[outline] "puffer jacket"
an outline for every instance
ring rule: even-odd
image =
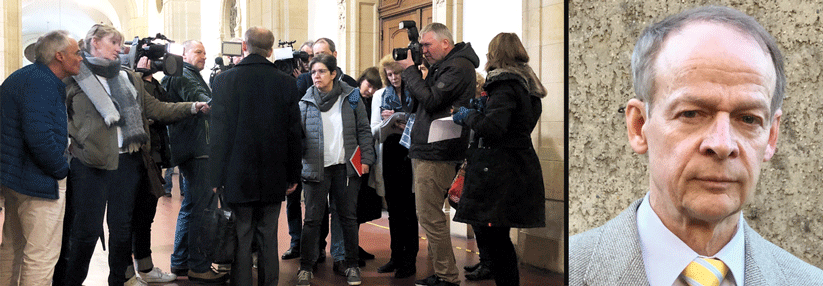
[[[338,81],[342,88],[342,92],[339,99],[343,124],[345,157],[347,160],[352,157],[358,145],[361,151],[361,164],[373,165],[375,161],[375,156],[373,140],[365,107],[360,97],[359,89],[354,88],[342,81]],[[302,125],[305,136],[303,139],[302,180],[312,182],[319,182],[324,176],[323,172],[324,168],[324,154],[323,128],[321,112],[312,94],[317,93],[318,89],[311,85],[299,103]],[[356,176],[355,170],[351,163],[346,163],[347,169],[347,176]],[[351,108],[348,97],[354,97],[358,98],[356,108]]]
[[[410,158],[434,161],[457,161],[464,159],[468,141],[468,130],[464,127],[460,138],[428,143],[428,138],[431,122],[438,119],[450,116],[452,107],[467,106],[470,99],[474,97],[476,90],[476,79],[475,70],[479,65],[479,59],[469,43],[458,43],[444,59],[430,67],[428,75],[424,81],[417,66],[410,66],[401,73],[403,85],[410,93],[416,103],[414,108],[415,120],[412,127],[411,135]]]
[[[18,193],[39,198],[58,199],[58,180],[66,177],[69,171],[69,166],[62,154],[68,145],[67,132],[67,122],[65,108],[65,85],[46,65],[34,63],[11,74],[0,87],[0,97],[2,97],[2,140],[0,174],[2,185]]]
[[[175,166],[192,158],[207,157],[209,152],[208,141],[208,116],[204,114],[199,114],[196,116],[178,121],[168,125],[171,155],[171,165]],[[168,94],[169,102],[208,102],[211,98],[211,91],[200,74],[192,64],[184,63],[183,76],[165,76],[161,82]]]

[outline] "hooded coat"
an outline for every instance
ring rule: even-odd
[[[452,107],[461,106],[467,106],[470,99],[474,97],[476,89],[476,79],[475,70],[479,65],[479,59],[469,43],[457,43],[444,59],[432,65],[425,81],[417,66],[411,66],[403,71],[401,75],[403,86],[407,88],[415,102],[413,109],[415,117],[411,132],[411,144],[409,154],[410,158],[434,161],[458,161],[464,158],[468,140],[468,130],[464,128],[461,137],[453,139],[428,143],[428,138],[431,122],[438,119],[450,116]]]
[[[540,162],[533,147],[530,135],[540,117],[542,110],[541,98],[546,95],[546,91],[532,71],[525,63],[517,69],[497,69],[490,71],[484,88],[489,95],[484,112],[473,111],[468,114],[464,122],[476,134],[467,152],[467,160],[464,187],[454,220],[474,225],[526,228],[541,227],[545,226],[545,206],[544,187]]]

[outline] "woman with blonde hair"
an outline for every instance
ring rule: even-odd
[[[89,31],[83,42],[83,61],[78,75],[67,79],[66,96],[68,119],[68,130],[71,143],[69,149],[73,158],[70,163],[71,173],[68,178],[69,189],[73,192],[68,198],[74,211],[65,218],[70,221],[68,256],[64,277],[55,277],[55,281],[62,281],[67,285],[81,285],[87,276],[89,265],[97,240],[103,232],[102,222],[105,214],[109,232],[108,247],[109,285],[147,285],[134,272],[132,257],[131,221],[137,192],[146,185],[147,169],[140,152],[150,152],[148,118],[168,122],[175,121],[208,109],[206,102],[164,103],[147,94],[141,75],[132,71],[122,70],[119,55],[123,41],[123,35],[112,26],[96,24]],[[143,58],[137,66],[147,67],[148,59]]]
[[[400,144],[401,134],[391,134],[378,147],[378,160],[376,165],[375,180],[377,184],[378,193],[384,195],[388,209],[389,221],[391,258],[386,264],[378,268],[378,273],[387,273],[394,272],[395,278],[404,278],[416,274],[416,257],[419,249],[418,232],[418,226],[414,196],[412,192],[412,175],[411,162],[408,156],[408,148]],[[375,99],[372,104],[372,131],[375,137],[380,137],[380,126],[382,122],[390,117],[396,112],[404,112],[411,115],[412,101],[408,93],[403,91],[401,76],[402,66],[392,59],[390,54],[380,60],[380,74],[386,84],[385,88],[379,90],[374,94]],[[405,122],[392,127],[400,131],[405,130]]]
[[[454,220],[469,224],[483,234],[477,237],[477,245],[488,252],[496,285],[519,285],[519,274],[515,250],[509,236],[510,228],[532,228],[545,226],[545,204],[542,172],[530,135],[539,120],[542,110],[541,100],[547,93],[534,72],[528,65],[529,57],[518,36],[512,33],[500,33],[489,43],[486,82],[483,86],[488,96],[472,100],[471,108],[462,107],[453,116],[454,122],[470,128],[475,135],[468,148],[464,188]]]

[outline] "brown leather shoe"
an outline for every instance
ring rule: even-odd
[[[199,273],[189,270],[188,275],[188,280],[198,284],[224,284],[229,278],[228,273],[218,273],[211,270],[203,273]]]

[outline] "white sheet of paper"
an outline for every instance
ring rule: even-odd
[[[462,126],[454,123],[452,117],[448,116],[443,118],[432,121],[428,138],[428,143],[457,138],[461,136]]]

